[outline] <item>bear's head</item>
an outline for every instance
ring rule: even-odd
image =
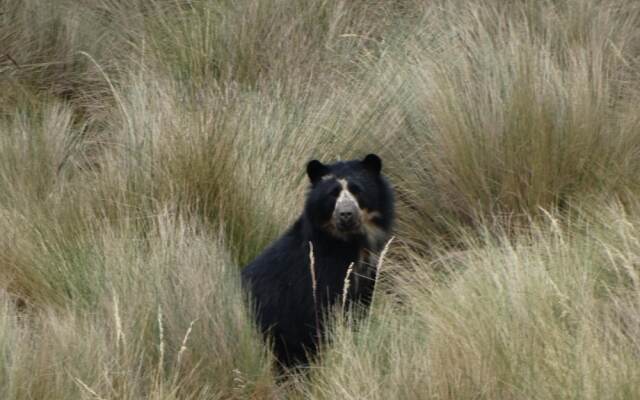
[[[387,181],[381,173],[382,161],[376,154],[369,154],[362,160],[342,161],[326,165],[317,160],[310,161],[307,166],[307,172],[311,185],[305,208],[305,215],[315,228],[319,229],[340,240],[348,241],[361,238],[366,239],[369,244],[376,247],[387,239],[393,219],[393,192]]]

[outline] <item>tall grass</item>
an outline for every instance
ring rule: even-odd
[[[148,398],[194,398],[263,396],[275,390],[270,372],[270,359],[244,307],[244,297],[239,287],[238,270],[230,260],[219,239],[200,233],[197,222],[182,221],[165,214],[155,219],[145,241],[138,238],[135,228],[119,229],[103,228],[99,236],[85,243],[84,252],[91,255],[78,260],[52,260],[52,265],[32,265],[30,274],[45,273],[50,283],[69,279],[66,306],[52,309],[17,311],[4,295],[0,346],[3,357],[0,391],[3,398]],[[60,271],[60,265],[73,261],[85,264],[74,269]],[[84,273],[92,275],[87,280],[68,277]],[[89,310],[85,304],[88,297],[94,298]]]
[[[637,313],[627,314],[638,303],[637,256],[638,234],[635,219],[614,205],[593,219],[576,218],[565,227],[553,218],[516,240],[503,235],[469,235],[469,250],[453,256],[445,251],[439,259],[433,260],[446,275],[434,275],[429,264],[418,255],[407,272],[407,265],[393,265],[404,304],[387,303],[355,332],[350,325],[338,324],[333,344],[315,375],[309,394],[315,398],[418,398],[634,398],[638,392],[638,372],[635,367],[640,348],[636,339],[638,326]],[[615,227],[608,226],[612,217],[619,224]]]
[[[0,0],[0,251],[0,398],[61,398],[636,398],[638,394],[638,213],[640,134],[639,113],[640,7],[622,0],[418,1],[148,1],[91,0],[57,2]],[[396,238],[380,271],[374,307],[364,319],[338,318],[333,336],[306,376],[275,377],[270,356],[252,322],[236,273],[299,215],[306,191],[305,163],[313,158],[329,161],[359,157],[370,152],[379,153],[398,197]]]
[[[539,207],[563,207],[569,201],[596,193],[620,193],[637,184],[638,116],[628,108],[637,96],[637,33],[634,27],[638,19],[637,9],[610,2],[540,2],[517,2],[506,7],[497,2],[480,2],[464,6],[456,2],[444,2],[443,10],[426,16],[425,25],[436,27],[421,31],[398,52],[392,52],[377,69],[386,78],[385,87],[393,86],[397,102],[393,105],[404,108],[403,125],[396,135],[397,158],[412,165],[400,169],[398,178],[411,204],[411,236],[429,238],[429,231],[443,229],[442,225],[465,223],[506,214],[510,216],[537,214]]]

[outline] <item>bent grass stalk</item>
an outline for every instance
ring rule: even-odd
[[[178,353],[177,359],[177,363],[178,367],[180,367],[183,353],[186,351],[187,347],[186,345],[189,337],[192,331],[194,324],[197,320],[198,319],[194,319],[190,324],[182,341],[181,346]]]
[[[347,270],[345,277],[343,286],[342,301],[342,306],[343,310],[344,310],[350,286],[350,277],[353,270],[354,264],[355,263],[351,262]]]
[[[373,291],[371,297],[371,306],[374,306],[375,295],[377,291],[377,283],[381,268],[382,268],[382,264],[391,243],[395,238],[393,235],[387,242],[384,247],[378,259],[373,280],[374,286]]]
[[[79,378],[75,377],[74,380],[78,386],[87,392],[94,398],[100,400],[104,400],[104,398],[102,397]]]

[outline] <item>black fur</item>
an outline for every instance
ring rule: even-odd
[[[257,322],[265,334],[270,334],[273,340],[275,353],[281,364],[290,367],[308,362],[307,356],[316,353],[318,342],[318,332],[321,336],[325,327],[321,317],[328,308],[341,301],[344,282],[348,266],[353,262],[358,265],[362,274],[362,268],[374,269],[374,258],[363,259],[363,254],[378,254],[388,239],[394,218],[393,193],[387,181],[380,173],[382,164],[379,157],[371,154],[361,161],[355,160],[326,165],[314,159],[307,166],[307,174],[311,182],[303,213],[289,229],[243,270],[242,275],[243,284],[249,291],[256,308]],[[337,195],[342,187],[339,178],[348,181],[349,192],[354,194],[361,212],[362,221],[374,235],[366,235],[364,228],[351,232],[342,232],[331,226]],[[357,300],[365,306],[369,304],[374,287],[373,279],[356,279],[354,274],[348,295],[351,302]],[[309,254],[310,250],[309,241],[313,244],[314,259],[315,263],[317,310],[314,306]]]

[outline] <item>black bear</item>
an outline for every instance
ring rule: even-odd
[[[291,227],[242,271],[242,285],[248,289],[254,304],[258,324],[264,333],[272,338],[276,357],[281,364],[288,367],[302,365],[308,362],[308,356],[316,352],[319,338],[324,332],[323,314],[332,306],[341,302],[348,268],[352,265],[347,294],[350,304],[355,301],[367,307],[373,294],[377,256],[389,238],[394,216],[394,196],[390,185],[381,173],[382,161],[377,155],[369,154],[363,160],[341,161],[327,166],[314,159],[307,164],[307,173],[310,184],[303,213]],[[313,256],[313,270],[310,261],[311,247]]]

